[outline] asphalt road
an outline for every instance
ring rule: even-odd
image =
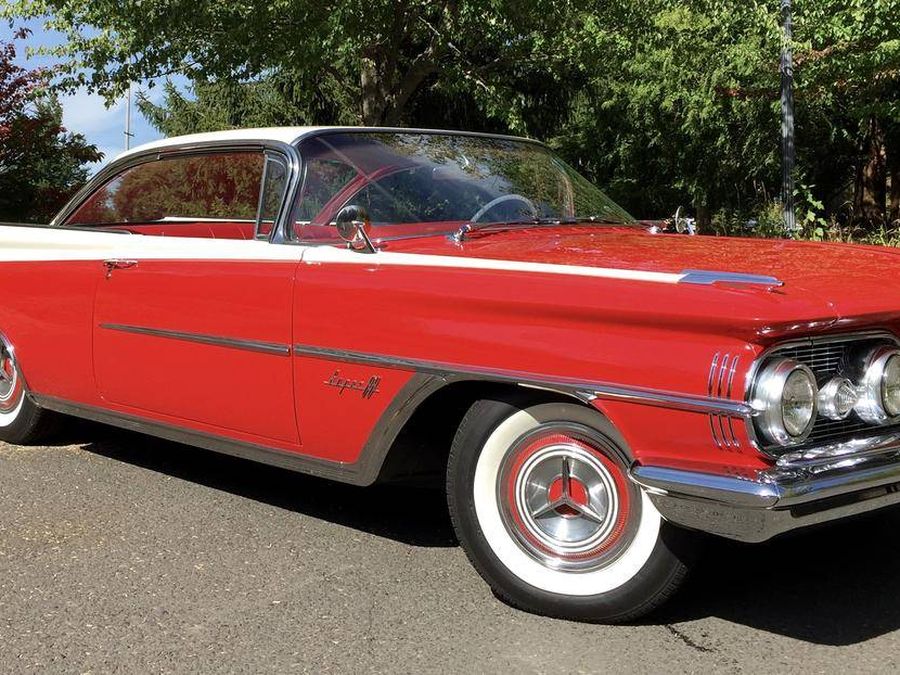
[[[411,672],[782,672],[885,672],[897,669],[900,658],[900,512],[888,513],[754,547],[713,541],[689,583],[666,610],[637,625],[609,627],[550,620],[515,611],[496,600],[467,563],[454,538],[441,494],[404,488],[361,489],[342,486],[134,434],[79,423],[53,446],[30,449],[0,445],[0,672]]]

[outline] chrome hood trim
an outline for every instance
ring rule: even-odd
[[[766,287],[780,287],[784,285],[783,281],[773,276],[739,273],[723,271],[686,269],[681,272],[682,276],[679,283],[702,285],[709,285],[720,283],[754,285]]]

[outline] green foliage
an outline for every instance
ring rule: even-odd
[[[684,204],[715,232],[742,228],[746,220],[756,220],[761,231],[779,231],[780,154],[779,59],[783,41],[779,1],[639,0],[623,3],[580,0],[341,0],[318,4],[293,0],[13,0],[0,9],[0,18],[41,18],[68,38],[55,52],[68,60],[55,85],[64,90],[83,85],[114,99],[131,83],[181,72],[192,82],[188,93],[168,86],[163,104],[139,103],[143,113],[167,135],[240,126],[280,124],[379,124],[461,128],[520,133],[544,139],[639,217],[662,217]],[[794,0],[795,88],[800,226],[808,237],[857,236],[900,213],[900,0]]]
[[[13,45],[0,43],[0,221],[47,221],[87,178],[86,163],[98,161],[102,156],[95,147],[86,143],[83,136],[66,131],[62,125],[62,111],[55,97],[45,91],[46,74],[40,71],[28,71],[12,63],[15,53]]]
[[[188,74],[198,88],[224,81],[251,83],[273,78],[272,90],[251,92],[247,100],[254,102],[274,91],[294,122],[392,124],[401,122],[412,98],[426,87],[446,95],[460,95],[507,127],[525,130],[525,120],[537,107],[526,91],[546,94],[557,89],[577,68],[572,36],[581,29],[577,18],[590,7],[588,0],[441,0],[341,0],[319,3],[291,0],[256,2],[208,0],[13,0],[0,10],[0,18],[45,18],[47,27],[62,32],[68,40],[50,51],[65,58],[65,67],[56,85],[66,90],[85,85],[111,100],[123,94],[130,82],[148,80],[176,72]]]

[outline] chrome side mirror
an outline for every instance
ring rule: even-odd
[[[684,234],[693,235],[697,234],[696,222],[694,218],[684,217],[681,216],[682,207],[680,205],[677,209],[673,218],[675,231],[680,234]]]
[[[342,208],[336,216],[334,224],[338,231],[339,236],[348,243],[348,248],[355,251],[366,253],[374,253],[378,251],[369,237],[370,220],[364,208],[354,205],[347,205]]]

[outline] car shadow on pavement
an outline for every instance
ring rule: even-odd
[[[647,625],[668,625],[715,618],[816,644],[836,646],[855,644],[900,629],[900,547],[894,533],[900,532],[900,509],[896,509],[781,537],[764,544],[749,545],[708,537],[705,550],[684,587],[667,605],[641,622]],[[345,485],[109,427],[79,421],[59,443],[84,443],[85,450],[102,456],[414,546],[427,547],[457,547],[442,490],[391,485],[362,488]]]
[[[81,443],[86,451],[205,486],[415,546],[424,547],[457,547],[444,495],[440,490],[397,485],[388,485],[362,488],[304,475],[287,470],[139,434],[80,421],[60,442]]]
[[[811,643],[834,646],[856,644],[900,629],[900,548],[896,534],[900,529],[900,510],[894,509],[784,536],[763,544],[750,545],[709,538],[703,555],[683,588],[669,604],[650,618],[649,623],[671,624],[713,617]]]

